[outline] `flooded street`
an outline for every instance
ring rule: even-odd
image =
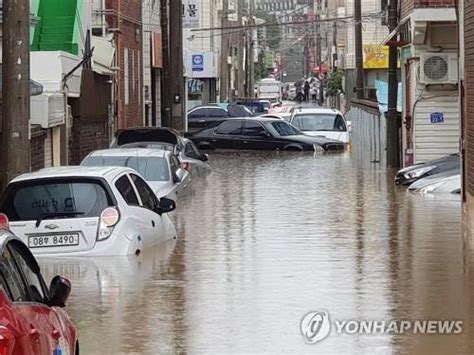
[[[231,353],[287,353],[356,354],[431,353],[474,354],[474,338],[471,324],[474,314],[470,301],[474,288],[471,280],[472,266],[462,238],[460,197],[434,198],[413,195],[393,184],[393,174],[369,162],[355,153],[340,155],[282,154],[272,153],[214,153],[209,157],[213,173],[195,185],[195,194],[180,203],[177,215],[178,240],[162,245],[137,257],[62,259],[39,259],[47,277],[60,273],[71,278],[73,290],[67,309],[79,330],[82,354]],[[333,320],[463,320],[463,333],[459,335],[356,335],[331,333],[326,339],[314,345],[306,345],[300,330],[300,321],[308,312],[326,309]]]

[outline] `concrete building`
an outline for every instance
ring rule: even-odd
[[[399,48],[403,102],[402,118],[403,160],[405,165],[409,165],[440,157],[449,154],[459,152],[460,124],[460,107],[458,85],[458,37],[457,16],[455,6],[456,0],[438,0],[434,1],[410,0],[402,0],[399,26],[386,38],[385,43],[394,42]]]
[[[217,101],[219,92],[219,61],[221,57],[221,31],[215,30],[194,32],[190,30],[198,28],[216,28],[221,26],[222,0],[184,0],[183,32],[184,61],[186,82],[187,104],[187,110],[197,105]]]
[[[364,56],[365,91],[363,96],[376,102],[375,87],[376,80],[387,81],[388,57],[388,48],[383,45],[384,40],[388,34],[388,28],[382,23],[381,16],[382,8],[380,0],[361,0],[363,18],[362,37]],[[355,97],[354,89],[355,85],[355,29],[353,20],[339,23],[344,37],[343,41],[344,45],[340,58],[341,67],[345,69],[346,73],[345,87],[346,98],[350,100]],[[344,5],[344,12],[339,11],[340,17],[350,17],[354,15],[354,0],[345,0]]]

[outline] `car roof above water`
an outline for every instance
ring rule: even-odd
[[[121,157],[125,156],[136,157],[152,157],[165,158],[171,153],[170,151],[156,148],[142,148],[136,147],[138,148],[118,148],[98,150],[91,152],[88,157],[104,156],[113,157]]]
[[[110,167],[102,166],[96,167],[74,166],[66,166],[62,167],[45,168],[36,172],[23,174],[12,180],[11,183],[21,182],[40,179],[57,178],[66,178],[70,177],[79,178],[99,178],[112,179],[116,177],[117,175],[128,172],[136,173],[133,169],[124,167]]]
[[[307,107],[303,107],[296,107],[294,110],[295,114],[301,113],[305,113],[324,114],[337,114],[341,115],[343,114],[339,111],[334,109],[327,108]]]

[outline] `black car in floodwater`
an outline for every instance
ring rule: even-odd
[[[409,185],[416,181],[429,176],[442,173],[453,170],[460,170],[460,157],[459,153],[442,157],[438,159],[428,161],[405,168],[398,171],[395,177],[395,183],[399,185]]]
[[[285,121],[278,119],[270,118],[256,117],[254,118],[231,118],[204,129],[188,136],[201,149],[213,150],[218,149],[272,150],[297,151],[344,151],[344,144],[338,141],[327,139],[323,137],[314,137],[306,135],[295,127]]]

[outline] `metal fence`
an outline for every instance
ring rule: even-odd
[[[361,150],[369,153],[371,161],[385,165],[386,161],[386,122],[385,117],[377,113],[373,110],[365,110],[357,106],[352,106],[350,110],[346,114],[346,119],[351,122],[352,131],[351,136],[352,146],[357,150]]]

